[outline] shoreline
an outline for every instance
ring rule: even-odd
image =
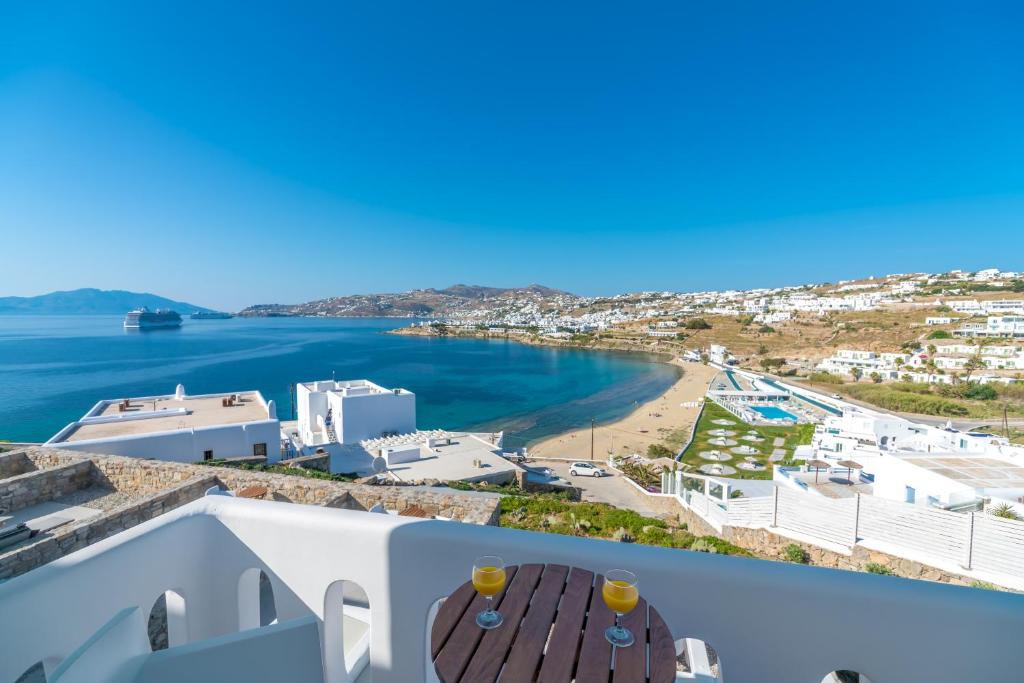
[[[605,461],[612,452],[620,455],[638,452],[646,456],[648,447],[653,444],[665,444],[673,433],[688,435],[700,413],[699,405],[718,370],[704,364],[683,362],[678,356],[678,349],[667,349],[660,340],[641,345],[629,340],[593,337],[588,344],[529,335],[497,335],[484,332],[451,331],[440,334],[428,328],[403,327],[392,330],[387,334],[439,338],[501,340],[535,346],[643,354],[653,357],[653,361],[675,366],[681,371],[680,377],[661,394],[643,403],[639,403],[626,415],[616,420],[596,425],[593,430],[593,457],[595,461]],[[591,427],[587,426],[544,437],[526,444],[530,457],[575,460],[589,460],[591,456]]]
[[[526,345],[557,348],[627,352],[660,356],[659,362],[672,363],[685,350],[682,344],[661,339],[646,340],[642,343],[632,338],[613,337],[594,335],[579,335],[587,337],[586,342],[524,334],[496,334],[483,331],[450,330],[441,334],[429,328],[406,326],[386,331],[386,334],[417,337],[508,341]]]
[[[664,444],[674,432],[688,434],[700,413],[699,401],[704,397],[708,386],[717,372],[714,368],[698,363],[687,363],[674,360],[669,363],[682,369],[682,375],[662,394],[644,403],[638,404],[629,414],[615,421],[596,425],[593,430],[593,457],[595,461],[606,461],[610,454],[625,455],[639,453],[646,456],[648,445]],[[527,446],[530,457],[579,460],[591,460],[591,427],[583,427],[545,438]]]

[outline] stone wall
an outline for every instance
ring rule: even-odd
[[[13,452],[0,453],[0,479],[4,479],[19,475],[37,469],[24,451],[11,451]]]
[[[210,474],[204,477],[195,477],[171,488],[138,499],[112,512],[71,525],[60,527],[29,542],[18,546],[0,555],[0,580],[11,578],[132,527],[201,497],[207,489],[216,484],[216,478]]]
[[[280,464],[293,467],[315,470],[325,472],[330,472],[330,455],[327,453],[318,453],[310,455],[298,457],[281,462]]]
[[[36,469],[49,469],[65,465],[83,460],[83,456],[74,451],[56,449],[39,447],[31,447],[24,450],[25,454],[34,465]]]
[[[429,515],[435,515],[469,523],[496,525],[500,509],[500,497],[496,495],[457,491],[446,487],[421,487],[348,483],[284,474],[277,474],[227,468],[206,468],[215,470],[217,479],[228,489],[238,491],[249,487],[262,486],[267,488],[266,499],[305,504],[322,505],[347,509],[367,510],[379,504],[386,509],[401,512],[409,508],[419,508]]]
[[[438,516],[469,523],[497,525],[500,512],[500,497],[495,494],[457,491],[446,487],[423,487],[359,484],[292,475],[159,461],[119,456],[96,455],[45,448],[29,448],[22,455],[23,465],[41,468],[0,481],[0,508],[13,510],[56,498],[79,489],[97,485],[134,495],[130,502],[102,515],[52,530],[0,554],[0,580],[18,575],[202,497],[208,489],[217,486],[236,491],[253,487],[266,488],[265,499],[367,511],[379,504],[389,511],[427,516]]]
[[[99,456],[87,455],[96,468],[98,483],[119,490],[143,494],[153,494],[193,478],[211,476],[221,469],[153,460],[147,460],[123,456]]]
[[[798,541],[775,533],[768,529],[758,529],[725,526],[722,533],[714,532],[718,536],[767,558],[782,559],[785,548],[793,544],[803,549],[810,565],[847,570],[866,571],[869,563],[888,569],[893,575],[907,578],[934,581],[959,585],[972,585],[976,580],[961,574],[954,573],[919,562],[871,549],[859,544],[854,546],[849,555],[828,550],[812,544]]]
[[[40,503],[49,501],[89,486],[92,482],[92,465],[87,461],[80,461],[66,464],[52,469],[31,471],[0,481],[0,511],[11,513]]]
[[[118,490],[144,494],[156,493],[196,477],[214,477],[215,483],[234,491],[251,487],[262,486],[268,488],[265,499],[304,504],[323,505],[367,510],[378,504],[399,513],[408,508],[419,508],[429,514],[477,524],[496,524],[500,508],[500,499],[497,495],[457,491],[443,486],[423,487],[392,485],[372,485],[232,468],[148,460],[123,456],[97,455],[51,449],[29,449],[29,456],[37,462],[65,460],[79,462],[92,462],[96,483]]]

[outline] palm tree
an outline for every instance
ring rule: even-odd
[[[979,370],[984,369],[986,366],[984,362],[979,355],[975,355],[966,361],[963,368],[965,372],[965,381],[969,383],[973,372]]]
[[[850,373],[853,377],[855,382],[859,381],[863,375],[862,369],[858,367],[854,367],[850,369]]]

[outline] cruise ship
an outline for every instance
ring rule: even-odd
[[[181,317],[176,311],[165,309],[149,310],[145,307],[141,307],[126,314],[123,324],[125,329],[151,329],[180,327],[182,323]]]
[[[206,312],[196,311],[191,314],[189,318],[196,320],[212,320],[229,319],[233,317],[232,313],[213,311]]]

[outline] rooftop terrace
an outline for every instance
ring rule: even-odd
[[[81,419],[62,431],[49,442],[55,444],[205,427],[269,420],[268,409],[259,392],[250,391],[241,393],[175,397],[174,395],[101,401]],[[229,403],[224,400],[234,397]]]
[[[939,454],[917,455],[896,451],[890,453],[904,461],[939,475],[977,489],[1024,489],[1024,467],[1007,461],[984,457],[965,456],[961,454],[944,456]]]

